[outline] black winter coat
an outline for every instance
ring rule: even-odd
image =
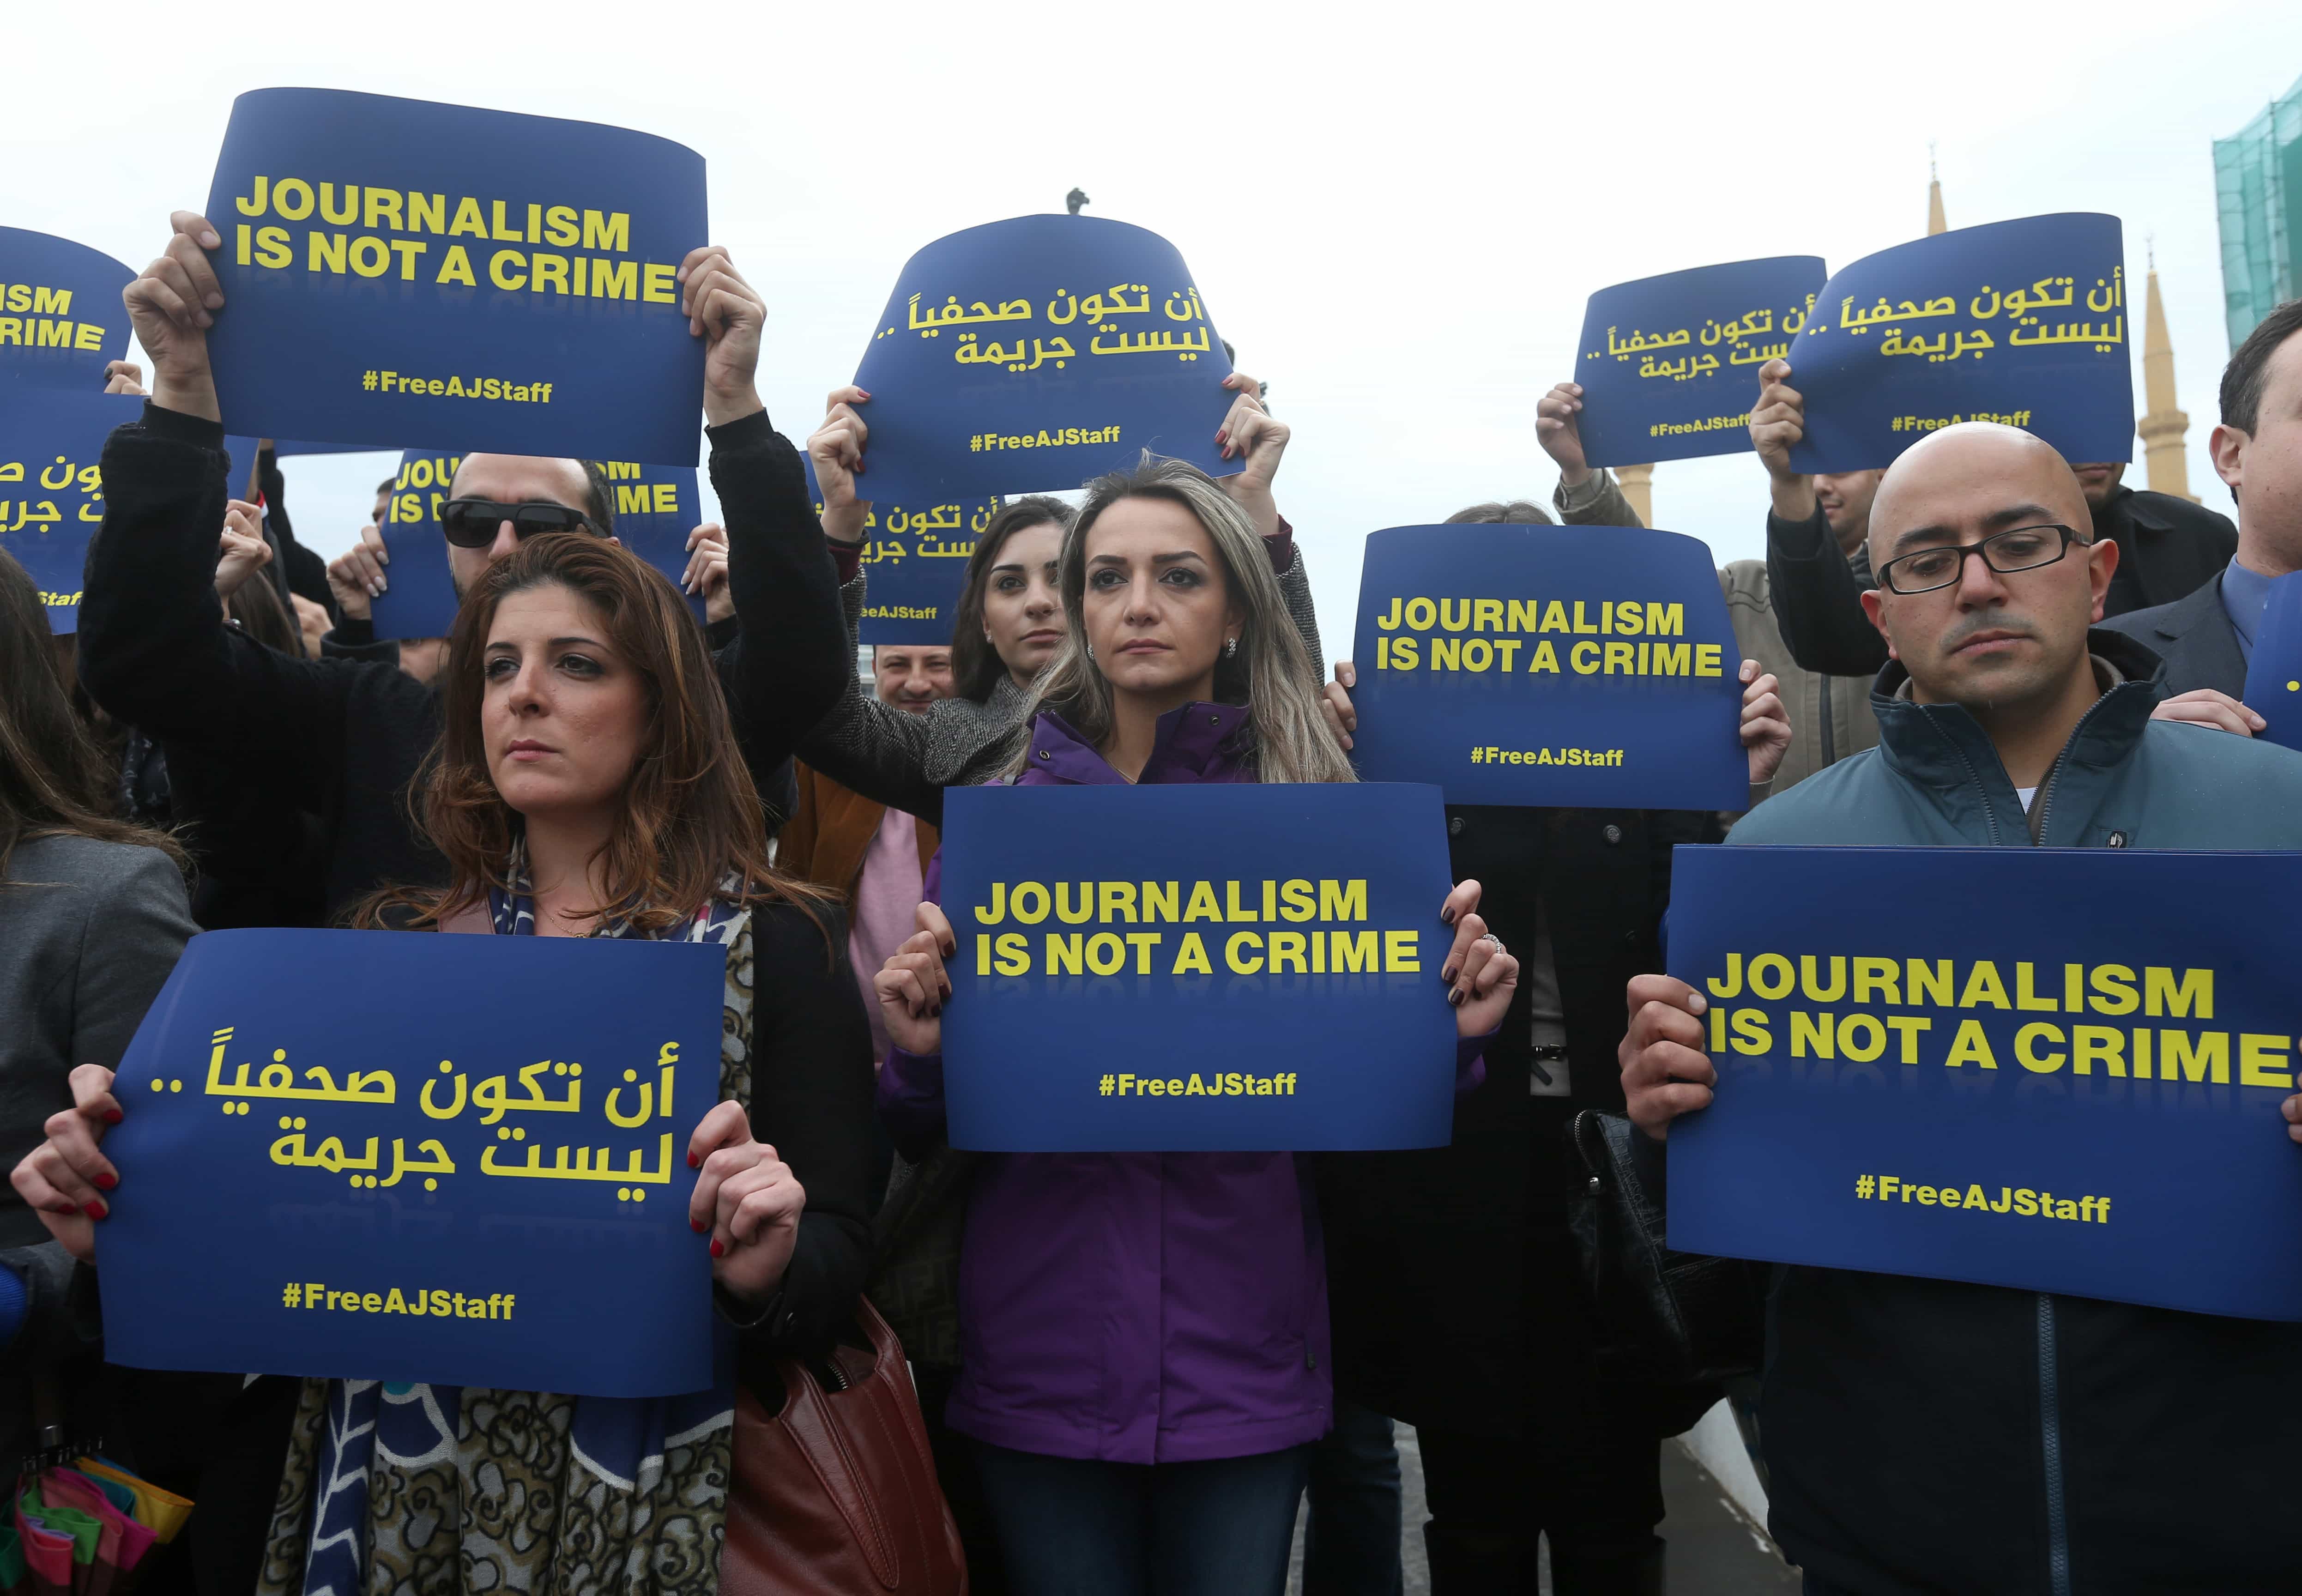
[[[1431,1150],[1324,1155],[1318,1163],[1325,1234],[1338,1395],[1416,1425],[1488,1434],[1516,1434],[1533,1411],[1592,1401],[1589,1320],[1566,1234],[1566,1207],[1576,1184],[1566,1130],[1579,1108],[1624,1109],[1615,1049],[1627,1027],[1624,988],[1632,975],[1661,968],[1657,930],[1668,899],[1672,845],[1718,840],[1717,817],[1704,812],[1449,807],[1452,874],[1482,882],[1481,915],[1522,960],[1533,950],[1538,895],[1547,910],[1567,1035],[1570,1097],[1530,1096],[1531,1002],[1526,984],[1484,1054],[1485,1082],[1457,1101],[1452,1146]]]

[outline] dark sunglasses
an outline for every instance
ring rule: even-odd
[[[512,522],[516,537],[520,540],[542,533],[577,531],[597,532],[586,513],[549,500],[508,504],[475,499],[446,500],[440,508],[441,526],[448,542],[462,548],[484,549],[494,543],[503,522]]]

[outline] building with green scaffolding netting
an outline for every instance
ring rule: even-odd
[[[2213,145],[2228,333],[2233,349],[2277,304],[2302,294],[2297,273],[2302,266],[2302,80],[2298,81],[2233,137]]]

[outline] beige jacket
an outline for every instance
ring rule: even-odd
[[[1777,795],[1833,763],[1877,745],[1880,735],[1869,701],[1871,681],[1869,677],[1826,676],[1799,668],[1782,639],[1771,606],[1769,573],[1764,559],[1735,560],[1718,572],[1734,629],[1743,657],[1758,659],[1762,670],[1776,675],[1792,729],[1792,743],[1769,791]]]
[[[1780,793],[1838,760],[1877,745],[1879,732],[1869,700],[1871,683],[1868,677],[1828,676],[1799,668],[1784,643],[1772,609],[1769,575],[1764,560],[1741,560],[1718,571],[1742,657],[1756,659],[1763,671],[1776,675],[1794,735],[1783,763],[1769,788],[1752,790],[1752,802]],[[1560,486],[1554,491],[1554,506],[1566,524],[1633,526],[1642,525],[1609,471],[1596,470],[1578,491]]]

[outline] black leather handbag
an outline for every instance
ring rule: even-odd
[[[1769,1266],[1742,1260],[1676,1252],[1667,1246],[1662,1203],[1645,1189],[1634,1162],[1632,1138],[1641,1134],[1624,1116],[1585,1110],[1573,1122],[1572,1138],[1586,1174],[1584,1191],[1568,1214],[1570,1228],[1601,1329],[1600,1363],[1612,1373],[1663,1386],[1709,1386],[1757,1372],[1763,1358],[1765,1301]]]

